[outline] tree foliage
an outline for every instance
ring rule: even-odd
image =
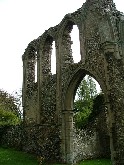
[[[7,111],[3,109],[0,109],[0,126],[7,126],[12,125],[16,125],[20,123],[20,120],[17,115],[10,111]]]
[[[101,111],[102,110],[105,108],[105,100],[104,95],[101,91],[100,93],[96,95],[96,96],[93,100],[93,105],[92,112],[89,117],[89,119],[90,121],[94,119]]]
[[[76,96],[76,100],[74,102],[74,117],[75,125],[76,127],[81,129],[87,122],[88,120],[88,118],[92,112],[93,108],[93,99],[96,97],[97,93],[96,87],[96,83],[94,82],[92,77],[88,75],[88,76],[85,77],[81,82],[77,90]]]
[[[18,99],[13,96],[2,90],[0,90],[0,126],[11,125],[15,125],[19,123],[21,119],[20,118],[20,112],[18,104],[19,104],[18,101]]]

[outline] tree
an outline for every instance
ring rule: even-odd
[[[93,99],[93,103],[92,112],[89,117],[90,122],[92,120],[94,120],[94,119],[101,111],[105,109],[105,101],[104,94],[105,93],[101,92],[100,93],[96,95],[97,96]]]
[[[0,126],[5,126],[16,125],[20,123],[20,118],[18,118],[18,116],[12,112],[11,111],[7,111],[3,109],[0,108]]]
[[[77,90],[76,96],[76,100],[74,102],[74,116],[75,126],[80,129],[87,123],[88,119],[88,118],[92,112],[93,108],[93,99],[96,97],[97,93],[96,87],[96,83],[94,82],[92,77],[88,75],[88,76],[85,77],[81,82]]]
[[[19,111],[20,111],[18,105],[18,99],[13,96],[2,90],[0,90],[0,126],[10,125],[14,125],[19,124],[20,120],[21,122],[20,116],[21,118]]]

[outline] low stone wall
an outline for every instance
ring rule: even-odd
[[[8,127],[3,133],[1,139],[1,146],[14,148],[18,150],[26,151],[26,152],[34,154],[37,156],[43,157],[46,161],[50,161],[51,162],[56,161],[60,161],[60,144],[59,131],[57,130],[57,126],[43,125],[32,125],[24,127],[23,125],[19,125],[21,126]]]
[[[1,138],[0,145],[5,146],[3,147],[8,147],[15,148],[21,150],[22,150],[23,145],[24,133],[23,126],[21,125],[17,125],[19,126],[10,126],[12,127],[8,126],[10,127],[4,126],[6,127],[0,128],[2,129]]]
[[[78,130],[74,129],[74,149],[73,155],[74,159],[74,163],[75,163],[81,160],[88,159],[104,157],[105,158],[110,158],[110,139],[108,131],[107,115],[105,111],[103,111],[93,120],[95,121],[90,122],[86,127],[81,130]]]
[[[25,126],[21,125],[13,127],[9,127],[5,129],[2,135],[1,140],[1,145],[3,145],[7,147],[11,147],[31,153],[35,154],[38,156],[42,156],[46,161],[50,161],[51,162],[56,161],[61,162],[61,155],[60,151],[61,141],[59,136],[60,134],[59,130],[57,125],[51,125],[45,124],[47,125],[31,125]],[[107,128],[107,126],[105,118],[105,112],[104,115],[100,114],[95,120],[90,123],[84,128],[82,130],[78,130],[74,129],[73,134],[73,157],[74,163],[78,162],[81,160],[94,158],[103,157],[110,157],[110,147],[109,136]]]
[[[89,131],[84,129],[84,130],[81,131],[77,133],[75,130],[74,135],[74,162],[77,162],[81,160],[88,159],[104,157],[110,157],[109,140],[109,136],[105,135],[103,135],[103,139],[101,141],[99,133],[96,129],[95,131],[95,129],[90,131],[89,129]],[[103,149],[102,141],[105,140],[104,147]]]
[[[95,131],[91,133],[92,132],[87,132],[86,130],[82,130],[82,133],[81,131],[77,133],[76,132],[75,130],[74,137],[74,162],[77,162],[84,159],[89,159],[91,158],[98,157],[100,153],[100,146],[97,132]]]

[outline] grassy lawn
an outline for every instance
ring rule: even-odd
[[[16,151],[12,149],[8,149],[0,148],[0,165],[39,165],[36,158],[31,155],[20,151]],[[110,160],[102,159],[98,160],[91,160],[83,161],[80,163],[76,165],[112,165]],[[59,164],[52,164],[55,165],[61,165]]]
[[[36,159],[36,157],[35,159],[32,155],[18,151],[16,151],[12,149],[8,149],[0,148],[0,165],[38,165],[38,163]]]
[[[76,165],[112,165],[111,161],[107,159],[99,159],[95,160],[87,160],[83,161]],[[60,164],[56,164],[54,165],[58,165]]]
[[[80,163],[78,164],[81,165],[112,165],[111,161],[106,159],[98,159],[96,160],[89,160],[83,161]]]

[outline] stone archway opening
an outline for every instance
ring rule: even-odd
[[[93,111],[94,101],[96,97],[100,96],[98,95],[103,96],[103,93],[100,87],[100,86],[96,80],[92,77],[88,75],[86,75],[82,80],[79,85],[76,91],[76,93],[74,99],[73,108],[74,112],[75,126],[78,128],[76,129],[80,129],[85,125],[86,125],[89,120],[88,119],[91,114],[92,112],[93,114]],[[100,104],[104,104],[101,102],[104,100],[98,100],[100,101],[98,106],[102,106]]]
[[[73,21],[68,21],[65,26],[64,29],[62,36],[62,53],[63,55],[62,62],[66,64],[70,64],[79,63],[81,61],[80,46],[79,28]]]
[[[44,63],[42,67],[44,68],[43,70],[43,74],[46,75],[56,74],[56,51],[54,38],[52,36],[48,35],[45,40],[44,46],[43,49],[43,59],[41,60],[44,60]]]
[[[109,124],[109,118],[108,109],[106,105],[105,97],[104,92],[98,82],[94,79],[92,75],[85,71],[81,70],[74,75],[76,75],[72,81],[71,82],[73,83],[69,85],[69,88],[67,94],[68,99],[66,101],[66,105],[65,112],[63,112],[63,118],[65,130],[64,135],[65,133],[65,156],[66,162],[70,163],[74,163],[78,162],[82,160],[89,159],[104,158],[111,159],[110,143]],[[75,104],[77,100],[77,107],[81,108],[81,110],[77,109],[76,111],[75,106]],[[84,89],[80,90],[82,82],[84,83]],[[81,92],[83,92],[82,94],[81,96]]]
[[[105,101],[104,94],[99,84],[92,76],[88,75],[86,75],[80,83],[77,89],[74,101],[73,107],[74,115],[73,119],[74,123],[73,125],[74,129],[74,140],[73,138],[74,144],[74,156],[75,154],[77,160],[74,161],[88,159],[105,158],[110,159],[110,140],[108,128],[108,113],[107,109],[105,105]]]

